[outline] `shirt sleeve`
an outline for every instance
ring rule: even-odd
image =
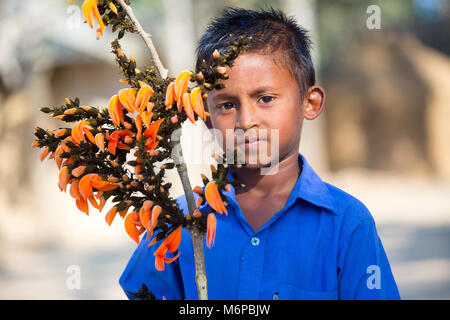
[[[165,268],[162,272],[155,269],[155,257],[153,254],[160,245],[162,241],[157,242],[150,247],[148,247],[153,237],[146,240],[147,234],[145,232],[137,248],[131,257],[124,271],[119,280],[119,282],[127,297],[134,300],[133,293],[137,293],[144,283],[147,286],[148,290],[152,292],[158,300],[164,297],[169,300],[177,300],[184,299],[184,291],[178,259],[169,264],[165,263]],[[170,258],[178,253],[176,252],[172,254],[168,252],[166,257]]]
[[[339,299],[346,300],[396,300],[401,298],[391,270],[388,259],[377,232],[374,220],[370,217],[363,220],[350,231],[341,249],[342,255],[338,262]]]

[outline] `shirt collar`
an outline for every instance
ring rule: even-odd
[[[299,153],[298,158],[299,166],[302,170],[300,175],[288,199],[287,205],[291,204],[298,198],[302,199],[318,207],[321,207],[327,209],[334,214],[337,215],[333,198],[327,186],[315,172],[309,164],[303,155]],[[232,202],[236,202],[235,192],[235,188],[231,185],[231,191],[222,190],[223,194]],[[230,171],[227,176],[230,181],[234,180],[234,174]],[[207,202],[198,209],[203,209],[209,205]]]
[[[302,170],[301,174],[293,190],[298,197],[315,205],[319,207],[325,208],[331,211],[332,213],[337,214],[337,212],[335,208],[334,199],[329,190],[327,186],[311,167],[307,161],[304,156],[299,153],[299,165]]]

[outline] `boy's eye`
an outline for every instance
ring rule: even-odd
[[[259,99],[259,100],[264,103],[269,103],[273,101],[274,99],[273,97],[269,96],[264,96]]]
[[[233,108],[234,106],[234,104],[230,102],[228,102],[218,105],[218,108],[221,110],[229,110]]]

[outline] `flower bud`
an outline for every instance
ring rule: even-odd
[[[226,68],[221,66],[220,66],[216,68],[217,72],[220,74],[224,74],[226,72]]]
[[[215,49],[212,55],[214,59],[218,59],[220,58],[220,54],[218,50],[216,49]]]

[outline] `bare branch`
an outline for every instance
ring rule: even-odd
[[[132,22],[138,33],[141,36],[149,50],[153,60],[153,62],[157,69],[161,78],[165,79],[167,77],[168,71],[162,64],[156,49],[152,41],[152,36],[144,30],[142,26],[135,16],[133,11],[131,7],[126,4],[124,0],[117,0],[117,1],[125,11]]]

